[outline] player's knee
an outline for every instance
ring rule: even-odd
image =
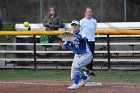
[[[75,72],[76,74],[80,74],[81,72],[81,68],[75,68]]]
[[[81,64],[76,63],[75,65],[75,69],[77,69],[81,68],[80,65]]]

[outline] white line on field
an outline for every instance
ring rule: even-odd
[[[128,85],[129,86],[125,85],[122,85],[118,86],[112,86],[115,88],[140,88],[140,87],[136,86],[132,86]]]
[[[0,81],[0,83],[7,84],[19,84],[32,85],[53,85],[51,86],[58,85],[70,85],[68,84],[61,84],[63,83],[59,84],[47,83],[37,83],[25,82],[10,82]]]

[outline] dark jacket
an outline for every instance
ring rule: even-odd
[[[3,27],[2,20],[0,18],[0,31]]]
[[[58,28],[62,28],[63,26],[63,22],[59,16],[55,15],[54,17],[48,16],[46,16],[43,22],[43,26],[48,28],[45,29],[47,30],[58,30]],[[51,25],[53,26],[50,26]]]

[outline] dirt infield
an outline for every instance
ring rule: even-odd
[[[7,80],[1,80],[0,83],[0,93],[140,93],[140,85],[138,84],[122,83],[102,83],[102,86],[88,86],[80,87],[79,89],[75,90],[68,90],[67,88],[69,84],[70,86],[71,82],[69,81],[53,80],[21,80],[17,81],[15,80],[11,80],[5,81]]]

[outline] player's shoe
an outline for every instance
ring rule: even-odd
[[[88,74],[91,76],[96,76],[94,72],[92,72]]]
[[[96,76],[95,73],[91,72],[88,71],[90,70],[85,70],[84,73],[86,76]]]
[[[78,89],[79,88],[78,84],[72,84],[72,85],[67,88],[69,89]]]
[[[87,82],[91,79],[90,78],[88,75],[86,80],[82,79],[81,82],[77,85],[80,86],[84,86],[86,83]]]

